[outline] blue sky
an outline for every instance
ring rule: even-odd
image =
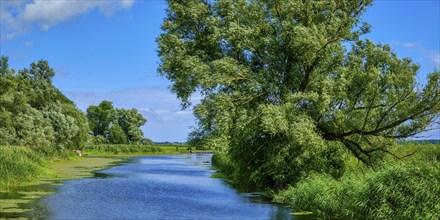
[[[28,67],[30,63],[45,58],[55,70],[54,84],[69,98],[75,102],[80,109],[84,110],[91,104],[97,105],[103,100],[111,100],[117,108],[137,108],[148,120],[147,124],[142,128],[146,136],[156,141],[185,141],[190,127],[195,125],[191,109],[181,110],[179,101],[168,90],[169,82],[156,73],[159,60],[156,53],[157,47],[155,40],[160,33],[160,26],[165,16],[166,3],[162,0],[103,0],[99,1],[87,0],[50,1],[46,0],[0,0],[0,19],[1,23],[0,42],[0,54],[9,56],[11,67],[17,69]],[[440,1],[394,1],[375,1],[374,5],[365,13],[363,20],[373,25],[372,32],[365,37],[377,42],[390,44],[399,57],[409,57],[422,66],[418,79],[423,82],[427,73],[440,69]],[[423,134],[431,138],[440,138],[440,131],[436,130]],[[195,94],[193,103],[197,103],[199,99]]]

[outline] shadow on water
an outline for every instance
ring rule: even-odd
[[[309,215],[294,215],[292,214],[292,210],[287,206],[285,206],[281,204],[273,202],[272,200],[262,195],[261,193],[257,192],[253,192],[251,193],[241,193],[242,196],[245,201],[249,203],[262,204],[266,204],[278,207],[274,209],[273,210],[269,219],[284,219],[305,220],[312,220],[317,218],[313,215],[307,214]]]
[[[8,192],[0,192],[0,219],[5,218],[25,218],[40,219],[44,219],[49,218],[50,214],[48,207],[42,204],[42,200],[44,197],[44,195],[48,195],[56,191],[61,182],[57,180],[51,181],[45,181],[41,183],[32,185],[23,186],[19,186],[11,188]]]
[[[13,191],[15,192],[0,192],[0,199],[8,200],[15,199],[19,199],[23,197],[24,195],[23,193],[17,192]]]
[[[110,178],[117,177],[118,175],[107,173],[106,173],[99,171],[95,171],[91,173],[93,173],[93,178]]]

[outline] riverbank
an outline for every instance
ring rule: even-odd
[[[110,157],[100,156],[89,156],[85,157],[77,157],[69,160],[45,161],[46,165],[46,171],[42,174],[31,181],[13,185],[7,188],[0,190],[0,218],[28,218],[33,216],[28,216],[27,212],[38,207],[36,204],[40,198],[55,192],[57,185],[62,184],[65,180],[85,178],[93,177],[97,171],[109,168],[109,167],[117,165],[129,159],[131,156],[114,156]]]
[[[125,156],[111,156],[113,157],[105,156],[90,156],[80,157],[76,159],[72,160],[68,160],[55,162],[52,164],[50,169],[57,173],[55,179],[59,179],[63,180],[83,178],[93,177],[95,172],[105,169],[109,167],[117,165],[131,157],[127,155]]]
[[[389,154],[382,155],[378,160],[373,168],[361,163],[355,158],[349,154],[343,154],[344,172],[341,177],[336,178],[327,173],[314,172],[303,176],[299,181],[292,183],[287,187],[279,191],[267,189],[267,195],[272,196],[274,201],[287,205],[296,211],[302,211],[306,214],[313,213],[315,217],[327,219],[440,219],[440,187],[434,187],[440,185],[440,145],[435,143],[404,142],[389,148]],[[229,179],[233,186],[240,189],[240,185],[244,180],[232,175],[238,173],[227,155],[219,153],[214,156],[212,163],[219,172],[216,176]]]
[[[186,145],[154,145],[148,146],[142,145],[112,144],[102,144],[98,145],[94,145],[88,146],[83,149],[83,153],[87,155],[146,155],[169,154],[184,153],[189,153],[192,148]]]
[[[45,213],[42,209],[32,211],[32,214],[42,219],[194,219],[205,218],[228,219],[297,219],[290,215],[291,210],[284,206],[263,201],[258,194],[243,194],[236,191],[222,180],[211,178],[213,172],[210,168],[211,154],[177,154],[144,156],[132,158],[128,161],[99,173],[98,177],[68,181],[57,187],[57,191],[37,203],[50,211]]]
[[[56,172],[50,167],[55,161],[70,161],[78,158],[77,154],[72,150],[58,151],[48,148],[33,148],[21,146],[0,146],[0,190],[15,186],[24,185],[31,183],[41,178],[41,176],[56,176]],[[94,145],[85,147],[82,152],[83,155],[96,156],[118,156],[116,157],[125,156],[156,155],[167,154],[190,153],[191,147],[180,145],[157,145],[153,146],[135,145]]]
[[[32,209],[37,208],[37,201],[44,196],[53,193],[56,189],[57,185],[63,184],[64,180],[88,178],[96,176],[99,170],[103,170],[120,164],[134,156],[153,155],[165,155],[185,153],[190,153],[190,147],[181,145],[176,146],[172,145],[140,146],[132,145],[98,145],[85,147],[82,153],[86,156],[80,157],[72,151],[61,153],[40,151],[26,147],[14,146],[0,146],[0,218],[28,218],[27,213]]]

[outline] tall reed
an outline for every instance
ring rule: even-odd
[[[9,186],[27,182],[35,178],[40,174],[45,171],[44,161],[41,156],[36,152],[27,147],[15,146],[0,146],[0,188],[4,188]]]
[[[286,203],[298,211],[311,211],[316,215],[324,219],[339,217],[351,219],[440,219],[440,145],[430,144],[417,144],[409,143],[394,152],[403,154],[416,150],[414,155],[401,160],[397,160],[389,158],[379,168],[373,169],[351,170],[344,175],[341,179],[337,180],[328,175],[312,174],[274,197],[279,202]]]
[[[113,145],[103,144],[101,145],[94,145],[83,148],[83,151],[87,153],[88,152],[108,153],[108,152],[116,154],[122,154],[127,153],[125,154],[134,153],[156,153],[164,151],[159,147],[157,146],[136,145],[126,145],[122,144],[118,145]]]

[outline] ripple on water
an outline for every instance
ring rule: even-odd
[[[44,204],[49,208],[53,218],[58,219],[293,219],[290,208],[274,205],[260,199],[259,195],[249,194],[241,194],[230,187],[221,179],[210,178],[214,171],[209,170],[211,155],[207,154],[200,155],[192,154],[190,155],[156,156],[148,156],[138,157],[128,163],[100,172],[109,178],[94,178],[68,181],[55,193],[45,199]]]

